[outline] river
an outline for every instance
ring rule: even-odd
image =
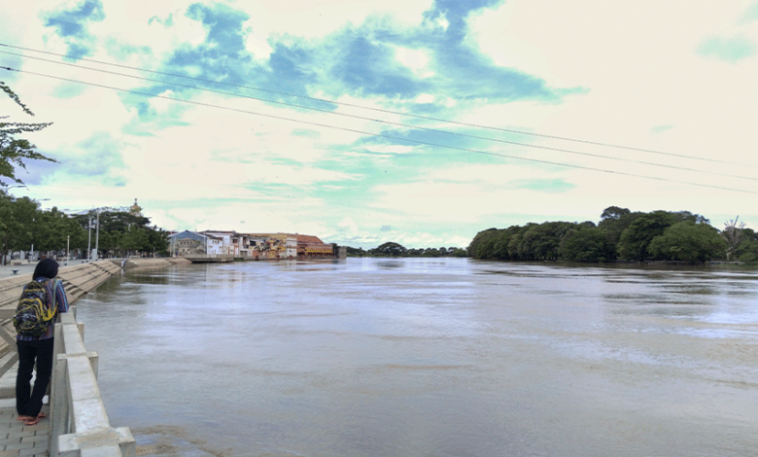
[[[78,317],[86,326],[86,345],[99,354],[99,381],[111,424],[130,427],[139,445],[167,455],[292,457],[511,456],[746,456],[758,453],[758,272],[706,268],[616,267],[483,262],[466,259],[350,259],[332,262],[248,262],[134,271],[112,279],[78,302]]]

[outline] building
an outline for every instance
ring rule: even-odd
[[[201,232],[185,231],[171,234],[169,238],[171,245],[171,252],[175,255],[230,255],[236,258],[265,259],[327,258],[335,255],[333,245],[324,243],[317,236],[282,233],[239,233],[234,231],[218,230],[206,230]]]
[[[209,249],[208,254],[225,255],[230,255],[239,256],[240,247],[239,238],[234,231],[205,230],[199,233],[219,242],[215,243],[211,243],[213,247],[213,253]]]
[[[173,233],[169,235],[170,250],[172,255],[217,255],[226,251],[223,248],[223,239],[212,235],[208,235],[191,231],[182,231],[184,232]]]

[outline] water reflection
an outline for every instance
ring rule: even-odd
[[[153,444],[165,454],[243,456],[340,455],[359,456],[437,455],[442,456],[529,456],[750,455],[757,448],[758,405],[758,275],[753,272],[566,266],[475,262],[464,259],[350,259],[342,262],[252,262],[154,270],[114,279],[79,302],[79,317],[87,323],[87,345],[100,354],[100,382],[112,424],[131,426],[140,443]]]

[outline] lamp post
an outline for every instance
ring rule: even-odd
[[[99,219],[100,209],[97,210],[96,227],[96,235],[95,256],[95,260],[98,260],[99,256]]]
[[[87,258],[88,262],[92,257],[91,244],[91,228],[92,223],[91,218],[91,214],[89,215],[88,224],[88,246],[87,253],[88,253]]]
[[[69,247],[70,245],[70,236],[67,236],[67,252],[66,261],[65,265],[67,265],[70,259],[70,251]]]

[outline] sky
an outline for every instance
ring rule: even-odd
[[[598,222],[604,208],[615,205],[635,211],[689,211],[703,215],[717,228],[736,218],[758,229],[758,135],[758,1],[708,1],[484,0],[252,1],[43,0],[5,3],[0,16],[0,66],[22,71],[0,70],[0,76],[36,115],[30,118],[8,98],[0,98],[0,114],[20,122],[54,122],[49,128],[26,136],[57,163],[33,161],[17,173],[27,186],[10,189],[12,195],[37,198],[42,205],[71,211],[131,205],[136,198],[151,222],[167,230],[225,230],[311,234],[341,245],[370,248],[391,240],[409,247],[466,247],[479,230],[550,221]]]

